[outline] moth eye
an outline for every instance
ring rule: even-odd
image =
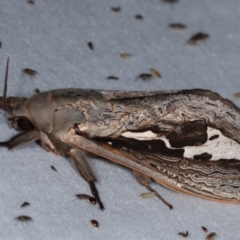
[[[34,127],[30,120],[29,120],[26,118],[22,117],[17,120],[17,124],[19,129],[25,131],[29,131],[34,129]]]

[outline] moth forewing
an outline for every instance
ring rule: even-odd
[[[212,200],[226,202],[239,203],[239,160],[235,159],[227,158],[228,152],[224,155],[220,154],[218,159],[208,160],[204,159],[202,154],[198,159],[189,158],[184,156],[184,152],[187,147],[183,148],[176,148],[166,145],[168,144],[158,145],[163,148],[163,152],[159,151],[158,156],[151,153],[154,149],[154,140],[148,142],[148,153],[146,153],[147,159],[140,159],[141,151],[140,140],[137,144],[139,149],[134,148],[128,142],[128,148],[123,147],[127,140],[106,138],[88,138],[85,136],[79,136],[73,128],[67,133],[65,134],[63,140],[76,146],[86,151],[103,157],[132,169],[150,177],[164,186],[172,190],[185,193]],[[191,148],[202,148],[202,152],[207,148],[207,144],[211,143],[214,148],[213,153],[218,151],[218,145],[222,144],[221,148],[226,142],[230,147],[234,144],[239,147],[237,142],[224,136],[219,130],[214,131],[206,125],[206,129],[194,130],[192,134],[199,138],[202,130],[208,139],[216,135],[216,131],[220,135],[223,142],[215,139],[216,143],[212,140],[202,142]],[[193,126],[199,128],[201,121],[192,122],[178,130],[184,133],[186,126],[191,128]],[[235,156],[239,153],[238,149],[233,149]],[[192,157],[198,155],[192,152]],[[136,139],[142,135],[138,133]],[[169,151],[166,156],[165,150]],[[230,152],[228,157],[231,157]],[[209,135],[205,134],[206,131]],[[159,144],[162,142],[156,142]]]

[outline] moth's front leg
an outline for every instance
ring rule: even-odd
[[[95,175],[93,171],[88,163],[85,155],[83,152],[83,151],[77,149],[71,148],[69,151],[69,155],[72,157],[75,162],[75,164],[81,176],[88,182],[92,193],[96,200],[99,205],[100,209],[103,210],[104,208],[104,206],[98,194],[97,187],[96,189],[95,183],[97,180]]]
[[[166,201],[161,195],[152,188],[151,188],[149,184],[151,183],[152,179],[149,177],[141,173],[134,170],[133,171],[133,172],[138,182],[143,186],[147,188],[150,192],[154,192],[156,196],[157,197],[165,204],[171,209],[174,207]]]

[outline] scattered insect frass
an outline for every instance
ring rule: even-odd
[[[129,53],[124,53],[120,54],[120,57],[124,59],[128,59],[132,57],[133,55]]]
[[[151,69],[150,70],[151,74],[156,77],[161,78],[162,78],[162,76],[160,72],[153,68]]]
[[[115,12],[118,12],[122,9],[119,7],[111,7],[111,10]]]
[[[29,216],[23,215],[19,215],[21,216],[16,217],[16,220],[24,222],[31,221],[32,221],[32,218]]]
[[[90,203],[94,205],[96,204],[96,199],[93,197],[89,195],[85,194],[76,194],[78,195],[74,195],[79,199],[85,199],[89,200]]]
[[[170,26],[169,27],[172,29],[177,30],[181,30],[186,28],[186,25],[181,23],[172,23],[168,25]]]
[[[188,231],[185,232],[187,233],[181,232],[180,232],[177,234],[183,237],[187,237],[188,235]]]
[[[99,224],[97,220],[91,220],[91,223],[94,227],[98,228],[99,226]]]
[[[25,202],[21,204],[22,209],[24,207],[30,206],[30,203],[29,202]]]
[[[31,78],[37,75],[38,73],[38,72],[32,69],[26,68],[22,70],[22,74],[26,74],[30,76]]]
[[[200,42],[204,41],[209,38],[209,35],[206,33],[201,32],[194,34],[187,42],[188,44],[193,45],[194,45]]]
[[[36,3],[32,0],[27,0],[27,3],[32,4]]]
[[[88,42],[88,46],[90,50],[94,50],[94,47],[92,42]]]
[[[57,169],[52,165],[50,166],[52,170],[57,172]]]
[[[235,99],[236,98],[240,98],[240,92],[238,92],[234,94]]]
[[[40,93],[40,91],[37,87],[35,90],[35,93]]]
[[[148,73],[144,73],[140,74],[137,78],[138,80],[140,78],[145,81],[149,80],[154,76],[152,74]]]
[[[201,227],[204,232],[208,232],[208,229],[205,227],[203,226]]]
[[[114,76],[111,76],[107,77],[107,80],[118,80],[119,78]]]
[[[156,195],[155,192],[148,192],[140,194],[141,197],[144,198],[150,198],[155,196]]]
[[[216,233],[215,232],[211,232],[211,233],[207,235],[206,240],[214,240],[214,238],[216,235]]]
[[[139,14],[137,14],[136,16],[135,14],[135,19],[139,20],[143,20],[143,16]]]

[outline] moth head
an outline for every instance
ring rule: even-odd
[[[3,96],[1,99],[0,109],[1,108],[8,112],[12,116],[8,119],[11,121],[13,128],[24,131],[30,131],[35,129],[45,133],[50,133],[52,130],[52,118],[54,111],[53,104],[51,100],[51,96],[48,96],[48,93],[42,93],[36,94],[29,98],[30,99],[19,97],[7,97],[7,84],[9,63],[9,59],[8,57],[6,68],[4,86]]]
[[[10,120],[13,127],[18,130],[25,131],[30,131],[36,128],[34,126],[32,123],[27,117],[21,116],[15,116],[8,119]]]

